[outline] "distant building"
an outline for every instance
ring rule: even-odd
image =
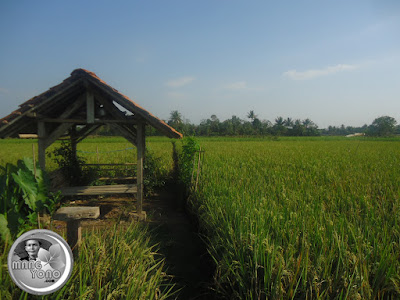
[[[354,137],[361,136],[365,136],[365,133],[356,133],[352,134],[346,135],[346,137]]]

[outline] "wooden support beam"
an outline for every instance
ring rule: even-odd
[[[72,127],[74,123],[66,123],[64,122],[61,124],[49,134],[46,143],[46,148],[49,146],[56,140]],[[65,118],[67,118],[77,110],[84,105],[86,99],[85,95],[80,95],[82,96],[78,97],[76,101],[62,113],[59,117],[61,120]],[[40,120],[43,121],[45,120]]]
[[[45,152],[47,147],[46,146],[46,126],[44,122],[38,122],[38,153],[39,165],[42,170],[45,171],[46,163],[45,157],[46,158]]]
[[[93,91],[87,90],[86,96],[87,110],[86,112],[87,116],[87,123],[92,124],[90,123],[94,123],[95,117],[95,103]]]
[[[98,92],[94,91],[97,101],[99,101],[103,106],[114,118],[118,119],[123,120],[127,118],[125,114],[114,105],[112,99],[107,97],[107,100],[104,95]]]
[[[101,126],[102,125],[86,125],[86,126],[77,132],[77,138],[76,142],[78,143],[80,142],[84,139]]]
[[[73,123],[65,123],[61,124],[47,137],[45,147],[46,145],[46,149],[49,146],[60,137],[73,126]]]
[[[147,123],[166,135],[166,136],[171,137],[178,138],[182,138],[181,134],[173,130],[167,126],[163,126],[165,123],[155,117],[134,103],[128,98],[117,92],[113,89],[105,84],[100,83],[96,80],[87,77],[87,81],[98,87],[102,90],[106,92],[112,100],[113,100],[117,103],[129,111],[135,113],[135,116],[140,116],[146,119]]]
[[[133,135],[132,132],[129,131],[125,128],[116,124],[110,124],[110,127],[115,129],[119,131],[121,135],[134,145],[137,146],[136,141],[136,136]]]
[[[75,123],[78,125],[83,125],[88,124],[87,119],[73,119],[67,118],[63,119],[59,118],[55,119],[56,118],[44,118],[40,120],[49,123]],[[125,124],[136,125],[138,121],[134,120],[97,120],[95,119],[93,123],[89,123],[92,124],[96,124],[100,125],[105,124]]]
[[[137,125],[137,136],[136,140],[137,148],[137,211],[138,215],[142,215],[143,195],[143,166],[145,151],[145,123],[141,123]]]
[[[61,115],[59,115],[57,119],[61,120],[69,117],[77,110],[83,106],[85,104],[86,98],[85,94],[82,94],[77,98],[71,106],[67,107]]]
[[[135,136],[135,141],[137,136],[137,131],[135,127],[133,126],[131,126],[127,124],[119,124],[119,126],[123,128],[129,132],[134,138]]]

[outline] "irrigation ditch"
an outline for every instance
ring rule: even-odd
[[[176,286],[175,290],[179,290],[178,294],[178,299],[216,299],[212,289],[213,263],[201,238],[198,231],[198,222],[195,215],[191,213],[187,206],[186,200],[183,196],[182,186],[175,183],[170,183],[149,198],[145,203],[144,208],[148,213],[149,217],[148,221],[153,242],[159,245],[158,251],[165,259],[166,268],[169,275],[173,276],[172,281]]]

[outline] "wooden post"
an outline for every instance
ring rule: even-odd
[[[74,257],[78,257],[79,253],[79,248],[81,244],[82,233],[81,222],[80,220],[69,220],[71,221],[67,221],[67,239],[68,243],[70,246],[73,253]]]
[[[35,147],[33,143],[32,146],[33,160],[34,176],[36,179],[36,162]]]
[[[87,122],[90,123],[94,123],[95,117],[95,107],[94,96],[93,92],[92,92],[88,90],[87,93]]]
[[[81,221],[83,219],[97,219],[100,215],[100,207],[62,207],[55,212],[54,219],[59,220],[67,222],[67,241],[71,248],[73,252],[74,257],[78,257],[79,251],[79,247],[81,243],[82,236]]]
[[[139,216],[139,219],[142,213],[143,195],[143,165],[145,150],[145,124],[140,122],[137,126],[137,212]]]
[[[77,147],[76,130],[76,125],[73,125],[71,128],[70,133],[71,149],[75,159],[77,158]]]
[[[39,121],[38,124],[38,155],[39,165],[43,172],[45,169],[46,164],[45,160],[46,154],[45,156],[46,144],[46,132],[45,123],[41,121]]]

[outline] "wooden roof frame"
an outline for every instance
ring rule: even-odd
[[[37,133],[37,126],[33,126],[39,121],[43,121],[47,123],[69,123],[77,125],[98,124],[115,124],[119,125],[124,124],[123,127],[143,122],[155,128],[164,135],[170,138],[182,139],[182,134],[161,120],[156,117],[129,98],[110,86],[98,77],[95,73],[82,69],[77,69],[72,72],[70,76],[61,83],[51,88],[47,91],[21,104],[18,109],[0,120],[0,138],[13,137],[17,137],[21,133]],[[82,98],[86,98],[87,109],[85,118],[80,119],[71,117],[77,109],[84,105]],[[95,113],[95,109],[98,104],[103,105],[104,109],[109,112],[107,119],[97,119]],[[114,104],[116,103],[133,115],[126,115]],[[70,106],[75,104],[75,108]],[[82,103],[75,103],[81,101]]]
[[[21,104],[18,109],[0,120],[0,138],[15,137],[25,134],[36,134],[38,138],[39,162],[41,168],[45,170],[45,149],[66,133],[71,137],[71,145],[76,151],[76,145],[101,125],[109,124],[109,126],[117,130],[120,134],[137,147],[137,183],[138,213],[141,213],[143,194],[143,161],[145,150],[145,126],[150,125],[169,138],[181,139],[183,135],[173,128],[103,81],[94,73],[84,69],[75,69],[70,76],[61,83],[51,88],[47,91]],[[127,111],[122,111],[119,106]],[[76,129],[79,124],[80,130]]]

